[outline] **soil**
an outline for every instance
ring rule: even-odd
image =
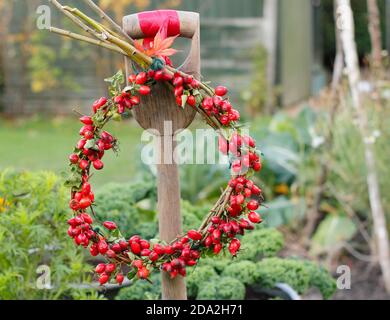
[[[337,290],[335,295],[333,296],[333,300],[390,300],[390,295],[386,293],[383,283],[380,268],[365,262],[354,260],[351,269],[352,274],[351,281],[351,290]]]
[[[383,283],[380,267],[374,263],[360,260],[343,249],[339,248],[327,259],[323,259],[320,263],[327,269],[331,271],[336,280],[341,274],[336,273],[337,267],[342,265],[349,266],[351,273],[351,285],[350,289],[338,289],[331,300],[390,300],[390,294],[386,293]],[[299,236],[294,232],[282,227],[281,230],[286,238],[286,245],[281,254],[282,257],[290,257],[292,256],[304,259],[314,260],[309,256],[308,251]],[[323,298],[318,290],[313,289],[301,297],[302,299],[313,300],[318,300]],[[366,257],[369,257],[369,251],[367,248]],[[357,237],[355,240],[358,241]]]
[[[351,289],[347,290],[348,289],[342,290],[338,289],[332,298],[332,300],[390,300],[390,295],[386,293],[381,279],[381,275],[379,267],[374,267],[370,266],[366,263],[362,263],[358,261],[351,267],[352,273]],[[307,300],[320,300],[323,298],[317,289],[312,289],[301,298]]]

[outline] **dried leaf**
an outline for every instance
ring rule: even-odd
[[[172,49],[167,49],[160,51],[155,55],[159,56],[171,56],[177,53],[177,50],[170,48]]]
[[[173,36],[175,37],[169,37],[165,39],[161,42],[160,48],[163,49],[167,49],[171,47],[174,43],[174,42],[178,36]]]
[[[153,44],[153,48],[154,50],[158,50],[161,46],[163,40],[162,37],[161,32],[161,28],[157,33],[154,39]]]
[[[163,26],[157,33],[152,41],[147,39],[135,41],[134,45],[136,49],[151,57],[166,57],[171,56],[177,53],[177,50],[171,48],[175,40],[179,36],[166,37],[166,31]]]

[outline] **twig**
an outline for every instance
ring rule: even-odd
[[[88,5],[99,15],[102,20],[105,20],[110,24],[121,34],[125,37],[126,37],[133,45],[134,41],[118,24],[112,19],[97,5],[91,0],[84,0],[86,3]]]
[[[127,54],[131,59],[142,67],[148,67],[153,63],[153,59],[138,50],[130,44],[109,34],[107,34],[107,40],[112,43],[116,45],[120,48],[127,53]]]
[[[120,38],[121,36],[117,34],[97,21],[87,15],[77,8],[72,8],[64,5],[63,9],[80,19],[89,25],[97,31],[101,33],[102,34],[98,36],[106,40],[107,36],[108,33],[116,38]]]
[[[229,186],[227,189],[227,192],[225,196],[224,201],[221,206],[220,206],[216,216],[220,217],[228,202],[233,191],[232,187]]]
[[[68,7],[63,6],[56,0],[49,0],[49,2],[56,6],[58,10],[59,10],[63,13],[73,22],[80,27],[86,32],[92,35],[100,40],[104,41],[104,40],[101,35],[100,35],[95,31],[84,23],[78,18],[76,17],[70,12],[65,9]]]
[[[202,223],[199,229],[201,231],[207,226],[210,220],[213,216],[215,216],[219,217],[223,212],[230,198],[230,196],[233,190],[229,185],[222,194],[217,202],[212,209],[211,209],[209,214]],[[218,209],[216,214],[214,214],[216,209]]]
[[[74,108],[74,109],[71,110],[77,115],[80,116],[85,116],[83,114]]]
[[[101,40],[96,40],[92,38],[75,33],[74,33],[70,31],[61,29],[54,27],[50,27],[49,31],[60,35],[75,39],[81,41],[105,48],[123,55],[127,55],[124,51],[117,47],[113,45],[107,43]]]
[[[63,11],[64,10],[74,16],[75,16],[83,21],[88,24],[96,30],[102,33],[102,37],[104,40],[116,45],[124,51],[131,59],[142,67],[148,67],[153,63],[153,59],[138,50],[131,44],[113,35],[110,31],[93,19],[89,17],[77,8],[63,7]]]
[[[369,246],[372,241],[372,240],[367,232],[365,227],[363,224],[356,215],[354,211],[351,207],[346,200],[342,199],[341,195],[339,193],[335,192],[331,192],[332,196],[338,201],[340,205],[342,205],[345,210],[345,212],[350,219],[354,221],[354,222],[357,226],[361,234],[361,235],[367,243]],[[335,189],[331,184],[330,188],[331,190],[335,190]]]
[[[74,283],[68,285],[68,286],[73,289],[77,289],[81,290],[88,289],[96,289],[99,291],[104,291],[115,290],[130,286],[135,282],[131,280],[129,280],[125,278],[123,283],[121,284],[123,285],[116,284],[112,284],[108,283],[103,286],[96,282],[85,284],[87,283],[80,283],[82,284]]]
[[[357,259],[362,261],[371,263],[375,261],[375,260],[372,256],[363,254],[359,252],[351,246],[348,242],[344,242],[343,245],[346,250],[353,256]]]
[[[96,33],[97,31],[102,32],[106,31],[104,29],[98,22],[84,14],[83,12],[76,8],[74,8],[67,6],[62,6],[62,9],[71,16],[75,19],[79,20],[90,29],[94,32]],[[84,24],[87,23],[88,25]],[[90,28],[93,27],[94,29]]]

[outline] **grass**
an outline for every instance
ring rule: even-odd
[[[34,171],[43,170],[48,170],[53,171],[59,174],[64,171],[67,172],[67,157],[72,152],[72,148],[79,139],[78,132],[81,126],[78,122],[76,117],[71,117],[67,118],[59,117],[48,119],[38,118],[33,118],[13,120],[8,120],[0,119],[0,144],[1,148],[0,163],[0,170],[10,167],[22,170],[30,170]],[[118,157],[112,152],[108,152],[104,159],[105,165],[105,169],[94,176],[95,184],[99,186],[107,182],[122,182],[129,181],[136,172],[140,164],[139,152],[141,145],[140,138],[143,130],[133,121],[125,121],[117,123],[109,123],[107,129],[120,139],[120,151]]]

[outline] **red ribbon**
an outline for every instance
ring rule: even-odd
[[[180,33],[180,20],[177,11],[173,10],[156,10],[154,11],[149,11],[143,12],[138,14],[139,23],[142,31],[146,39],[147,38],[154,37],[161,28],[162,37],[164,38],[179,35]]]

